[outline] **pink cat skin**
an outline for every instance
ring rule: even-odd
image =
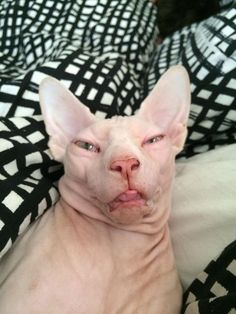
[[[103,120],[97,118],[66,89],[59,82],[52,78],[45,78],[40,87],[40,102],[47,131],[50,137],[49,147],[54,158],[64,163],[65,173],[59,183],[61,198],[54,207],[49,210],[28,229],[15,243],[12,248],[3,258],[0,265],[0,314],[173,314],[180,313],[182,291],[175,265],[175,261],[169,234],[168,221],[171,205],[171,192],[175,169],[175,156],[182,149],[186,136],[186,125],[188,117],[190,101],[190,86],[187,73],[182,66],[174,66],[164,74],[148,97],[143,102],[137,114],[130,117],[115,117]]]

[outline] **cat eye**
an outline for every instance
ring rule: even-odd
[[[154,144],[161,141],[164,137],[164,135],[159,135],[152,137],[145,141],[144,144]]]
[[[75,141],[74,144],[75,144],[79,147],[83,149],[87,150],[91,152],[98,153],[100,152],[100,148],[96,145],[85,141],[79,140]]]

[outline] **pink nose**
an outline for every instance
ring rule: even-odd
[[[110,168],[113,171],[119,172],[122,176],[126,178],[126,177],[131,175],[132,171],[138,169],[140,165],[140,162],[135,158],[127,158],[129,159],[120,160],[116,160],[111,163]]]

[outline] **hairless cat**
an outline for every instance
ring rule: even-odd
[[[128,117],[117,116],[110,119],[98,119],[74,96],[58,81],[50,77],[43,80],[40,87],[40,103],[47,131],[50,137],[49,147],[54,159],[63,163],[65,172],[59,182],[60,200],[30,227],[27,231],[17,239],[10,251],[4,256],[0,264],[0,313],[5,314],[132,314],[178,314],[181,308],[182,291],[175,264],[174,253],[172,248],[168,224],[171,206],[171,193],[175,169],[175,156],[182,150],[187,132],[187,124],[190,102],[190,85],[187,71],[181,66],[176,66],[169,69],[160,79],[154,88],[141,105],[139,110],[135,115]]]

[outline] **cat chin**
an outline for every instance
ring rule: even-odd
[[[148,216],[152,213],[153,209],[145,204],[139,204],[141,205],[135,204],[124,204],[119,206],[114,209],[109,207],[105,209],[105,214],[113,223],[125,225],[131,225],[141,223],[144,218]]]

